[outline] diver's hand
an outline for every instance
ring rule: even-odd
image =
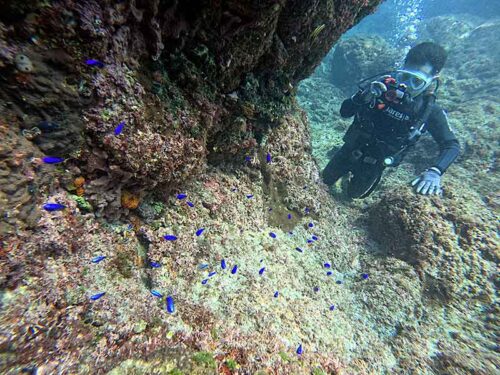
[[[361,97],[364,103],[369,103],[375,99],[379,97],[385,92],[387,91],[387,88],[385,84],[379,81],[372,81],[369,86],[362,92]]]
[[[370,83],[370,91],[373,96],[377,98],[381,96],[383,93],[387,91],[387,88],[385,84],[379,81],[375,81]]]
[[[439,195],[442,193],[441,184],[441,172],[436,168],[432,167],[424,172],[416,179],[410,184],[415,187],[416,194],[417,193],[425,195],[429,194],[430,195],[434,194]]]

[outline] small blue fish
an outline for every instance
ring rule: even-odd
[[[208,279],[204,279],[202,282],[203,286],[204,285],[208,283]]]
[[[296,249],[297,251],[302,253],[303,251],[300,247],[296,247]]]
[[[290,230],[289,235],[293,235],[293,232],[291,231]]]
[[[307,206],[305,209],[305,213],[307,214],[311,211],[310,210]]]
[[[279,296],[279,292],[277,290],[274,294],[274,298],[277,298]]]
[[[200,264],[198,267],[199,270],[202,270],[208,268],[209,265],[207,264]]]
[[[103,68],[105,64],[97,60],[93,59],[89,59],[85,61],[86,64],[90,66],[95,66],[101,68]]]
[[[262,263],[264,259],[262,259],[258,262]]]
[[[289,220],[292,219],[292,214],[288,214],[287,217]]]
[[[98,256],[94,257],[91,261],[93,263],[98,263],[105,259],[107,257],[105,256]]]
[[[271,154],[269,153],[267,153],[266,158],[267,163],[271,163],[272,159]]]
[[[250,160],[251,162],[251,156],[246,156],[245,159],[245,161],[249,162]]]
[[[278,236],[273,232],[270,232],[269,235],[270,237],[275,238]]]
[[[232,192],[236,192],[237,190],[237,188],[232,188],[231,190]]]
[[[221,267],[222,269],[226,269],[226,264],[225,259],[222,259],[221,262]]]
[[[315,292],[318,292],[319,290],[319,286],[318,288],[317,286],[313,288],[314,293]]]
[[[151,267],[154,268],[160,268],[161,266],[162,265],[158,262],[151,261],[150,264]]]
[[[306,184],[303,188],[304,190],[307,189],[307,185]]]
[[[340,284],[338,285],[342,284],[342,281],[340,280],[338,280],[337,279],[336,284]]]
[[[328,271],[326,274],[328,276],[330,276],[334,273],[332,271]]]
[[[331,264],[329,263],[324,263],[324,267],[327,268],[331,268]]]
[[[206,228],[201,228],[196,231],[196,236],[200,236],[202,234],[205,229]]]
[[[366,273],[362,273],[361,275],[363,279],[366,279],[364,280],[368,279],[369,275]]]
[[[336,306],[332,305],[329,307],[330,311],[332,311],[336,308],[334,307]]]
[[[315,242],[313,240],[309,239],[308,238],[307,243],[310,243]]]
[[[177,237],[174,235],[167,235],[163,236],[164,239],[168,241],[173,241],[177,240]]]
[[[232,268],[231,272],[232,274],[236,274],[237,270],[238,270],[238,266],[236,265]]]
[[[250,194],[245,196],[249,199],[253,197],[253,194]]]
[[[264,273],[265,269],[265,267],[263,267],[259,270],[259,274],[262,275]]]
[[[180,193],[181,194],[177,194],[177,199],[182,200],[186,198],[187,196],[186,194]]]
[[[159,298],[163,298],[163,294],[156,290],[151,290],[151,294],[155,297]]]
[[[67,207],[63,205],[58,203],[47,203],[42,206],[44,210],[51,212],[65,209]]]
[[[174,301],[172,296],[168,296],[166,299],[166,308],[167,312],[171,314],[175,312],[175,310]]]
[[[309,221],[308,226],[310,228],[314,227],[314,225],[311,221],[310,223]]]
[[[185,203],[190,207],[194,207],[194,204],[192,202],[188,201]]]
[[[269,208],[268,211],[270,212],[274,209],[271,208]]]
[[[215,275],[216,274],[218,273],[215,271],[211,272],[208,274],[208,277],[211,277]]]
[[[303,352],[302,344],[300,344],[297,349],[296,352],[298,355],[301,355]]]
[[[312,236],[312,240],[316,241],[317,239],[318,241],[318,237],[314,235]]]
[[[123,121],[119,123],[114,130],[114,135],[120,135],[123,130],[123,126],[124,128],[125,122]]]
[[[63,158],[47,156],[42,158],[43,162],[47,164],[55,164],[64,162],[64,160]]]
[[[106,293],[104,292],[100,292],[102,293],[98,293],[91,296],[90,299],[93,301],[95,301],[99,299],[105,295]]]

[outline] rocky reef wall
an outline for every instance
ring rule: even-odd
[[[164,192],[200,174],[208,160],[219,162],[255,152],[265,133],[290,109],[296,84],[311,72],[338,37],[374,7],[375,1],[338,1],[316,2],[270,1],[252,2],[174,1],[86,2],[82,4],[71,1],[50,4],[34,2],[24,5],[4,0],[0,30],[2,81],[2,120],[7,132],[17,128],[33,145],[27,155],[17,155],[18,170],[27,175],[32,168],[42,169],[31,179],[24,177],[7,179],[0,184],[8,188],[29,185],[32,190],[39,189],[38,178],[45,170],[36,165],[37,158],[44,154],[66,158],[72,175],[86,176],[86,198],[100,212],[107,211],[109,217],[119,217],[122,189],[136,194],[159,185]],[[17,215],[15,207],[21,202],[16,198],[6,207],[10,217],[5,231],[13,231],[13,224],[32,223],[26,213]],[[121,122],[125,123],[122,134],[115,136],[113,130]],[[6,145],[5,158],[10,160],[14,154]],[[84,64],[89,58],[98,62],[91,66]],[[19,172],[6,165],[11,176]]]
[[[334,373],[385,368],[392,355],[368,322],[352,321],[359,307],[352,293],[364,280],[358,256],[362,242],[320,183],[317,166],[312,159],[308,125],[294,98],[298,82],[309,75],[340,35],[375,8],[378,0],[281,1],[68,1],[32,2],[0,1],[0,158],[1,258],[0,369],[6,373],[163,373],[167,374],[248,373]],[[57,211],[42,208],[45,203],[60,205]],[[370,337],[362,344],[357,338],[363,331]],[[175,302],[175,308],[165,303],[168,294]],[[221,268],[223,258],[229,267]]]

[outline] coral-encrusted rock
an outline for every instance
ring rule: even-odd
[[[291,0],[280,2],[273,0],[254,2],[227,1],[216,5],[198,1],[181,2],[137,1],[115,3],[103,0],[82,3],[67,0],[45,6],[9,6],[3,22],[11,22],[10,16],[23,21],[15,28],[0,23],[0,67],[4,68],[7,85],[2,85],[0,100],[9,103],[8,110],[21,119],[20,128],[44,153],[67,157],[91,180],[112,175],[117,188],[151,189],[158,185],[167,190],[199,175],[211,153],[218,162],[239,152],[254,148],[272,124],[277,124],[281,116],[289,110],[295,84],[312,71],[339,36],[378,4],[378,0],[310,2]],[[106,185],[106,191],[92,191],[89,201],[112,217],[119,217],[115,206],[104,204],[101,195],[118,196],[120,191],[111,192]],[[33,66],[29,73],[16,70],[16,55],[28,57]],[[110,170],[114,166],[130,176],[125,182]],[[106,154],[95,170],[95,151]],[[35,129],[41,124],[56,123],[56,129]],[[121,134],[115,136],[114,129],[123,120],[125,125]],[[236,103],[225,95],[238,98],[238,91],[245,101]],[[88,59],[99,60],[100,64],[89,66],[84,62]],[[239,120],[247,116],[243,129]],[[248,89],[249,77],[254,77]]]
[[[494,286],[492,280],[494,265],[499,259],[499,248],[495,232],[494,219],[484,206],[479,198],[468,193],[461,193],[459,186],[450,186],[451,192],[444,198],[432,198],[417,196],[408,189],[402,188],[384,197],[370,212],[370,229],[373,236],[391,254],[413,265],[424,283],[425,295],[430,298],[445,303],[460,303],[465,300],[473,299],[486,303],[492,303],[494,296]]]
[[[347,94],[351,94],[357,90],[357,83],[362,80],[376,74],[393,69],[401,58],[400,54],[397,49],[387,43],[382,37],[376,36],[356,36],[344,40],[337,44],[331,59],[332,68],[332,82]]]
[[[0,226],[0,239],[2,234],[11,233],[15,233],[15,227],[23,228],[27,225],[34,225],[38,217],[39,212],[34,205],[36,201],[35,193],[37,193],[41,183],[47,182],[47,179],[41,177],[46,175],[50,168],[40,165],[42,161],[33,158],[38,151],[33,147],[31,143],[14,131],[15,127],[13,121],[9,124],[0,120],[0,213],[1,217]]]

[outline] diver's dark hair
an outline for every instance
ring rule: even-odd
[[[411,48],[406,57],[404,63],[406,65],[423,65],[429,63],[433,68],[432,74],[436,74],[440,72],[444,65],[446,61],[447,57],[447,53],[443,47],[435,43],[431,42],[423,42]]]

